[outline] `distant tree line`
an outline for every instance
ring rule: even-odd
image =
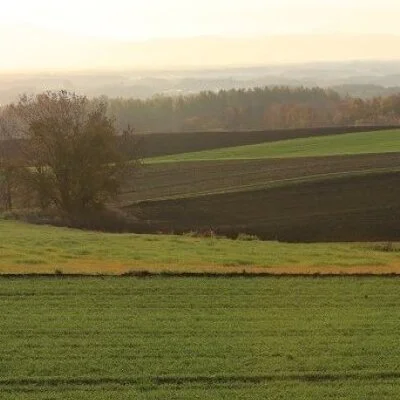
[[[206,91],[197,94],[173,97],[159,95],[147,100],[116,98],[112,99],[102,98],[108,105],[109,113],[115,116],[118,124],[122,127],[129,125],[137,132],[169,132],[230,130],[255,130],[353,125],[392,125],[400,123],[400,93],[388,96],[365,99],[346,96],[342,97],[332,89],[278,86],[261,88],[222,90],[218,92]]]

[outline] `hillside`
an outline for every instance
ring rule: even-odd
[[[400,219],[400,173],[393,172],[367,175],[344,177],[313,182],[300,183],[267,189],[167,200],[138,202],[125,209],[138,218],[136,229],[143,232],[154,231],[175,232],[212,230],[218,233],[233,236],[242,233],[255,234],[261,238],[269,240],[292,241],[380,241],[400,239],[400,231],[398,223]]]
[[[246,240],[246,237],[234,241],[226,238],[167,235],[110,234],[46,226],[39,226],[13,221],[0,220],[0,234],[2,238],[2,256],[0,260],[0,279],[3,274],[72,274],[105,275],[140,274],[146,271],[153,274],[167,273],[180,274],[208,274],[242,273],[244,266],[249,273],[268,274],[290,274],[302,270],[304,274],[315,273],[327,274],[348,273],[383,273],[400,272],[400,252],[385,252],[385,246],[374,244],[350,243],[326,244],[321,243],[309,244],[297,244]],[[393,249],[400,249],[396,244]]]
[[[365,132],[350,133],[339,135],[318,136],[307,138],[301,138],[282,141],[278,140],[271,143],[264,143],[252,145],[218,149],[200,152],[193,152],[185,154],[173,155],[150,159],[149,162],[187,161],[214,160],[262,159],[265,158],[284,158],[339,155],[398,152],[400,152],[400,130],[396,129],[387,131]]]
[[[399,218],[400,136],[398,129],[363,132],[343,133],[352,128],[332,129],[323,130],[295,130],[281,131],[154,134],[142,135],[141,139],[149,154],[165,154],[158,158],[148,158],[131,176],[116,200],[109,204],[122,217],[115,221],[107,216],[72,224],[79,227],[141,233],[211,231],[233,237],[241,233],[255,234],[264,239],[286,241],[364,241],[399,240],[398,222]],[[210,150],[196,153],[202,147]],[[292,139],[297,135],[305,135],[301,138]],[[229,143],[232,147],[222,147]]]
[[[348,133],[270,141],[252,145],[218,148],[202,152],[192,152],[149,159],[135,175],[115,205],[137,220],[131,227],[135,232],[165,232],[212,231],[234,237],[241,233],[254,234],[263,239],[286,241],[383,241],[400,239],[398,223],[400,216],[400,184],[400,130]]]
[[[217,131],[211,132],[207,131],[189,132],[167,132],[146,134],[140,133],[135,134],[138,146],[138,150],[142,158],[146,158],[200,151],[264,143],[301,138],[318,137],[348,133],[381,131],[397,129],[397,126],[374,126],[347,126],[315,128],[275,129],[256,131],[239,130]]]
[[[280,159],[230,160],[155,163],[143,165],[132,177],[119,197],[119,203],[125,205],[136,201],[188,197],[218,193],[263,189],[275,186],[288,185],[305,181],[330,179],[336,177],[388,171],[400,169],[400,153],[388,153],[384,154],[367,154],[321,157],[288,158]]]

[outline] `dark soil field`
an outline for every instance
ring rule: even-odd
[[[321,181],[294,184],[267,189],[160,201],[148,201],[135,204],[126,209],[140,220],[136,229],[144,231],[156,231],[175,232],[212,230],[218,233],[234,236],[241,232],[255,234],[263,239],[286,241],[383,241],[400,239],[399,223],[400,219],[400,173],[392,172],[343,177]]]
[[[383,154],[357,154],[316,157],[195,161],[146,164],[136,174],[125,188],[116,205],[137,220],[128,229],[140,233],[167,232],[171,233],[198,232],[213,232],[231,237],[244,233],[257,235],[260,239],[298,242],[337,241],[392,241],[400,239],[398,224],[400,217],[400,153],[387,153]],[[316,130],[269,132],[209,133],[196,139],[198,134],[192,133],[182,140],[181,135],[165,137],[150,135],[158,150],[165,154],[169,152],[194,151],[203,148],[213,148],[300,137],[328,135],[369,130],[363,127],[359,129],[352,128]],[[193,139],[189,147],[187,143],[189,136]],[[375,150],[371,144],[371,153]]]
[[[336,175],[357,173],[383,169],[393,169],[400,168],[400,153],[387,153],[385,154],[375,154],[344,156],[317,157],[285,159],[243,160],[212,161],[153,164],[143,166],[132,178],[119,199],[120,204],[126,205],[135,201],[174,198],[235,191],[258,189],[276,185],[293,183],[300,179],[330,178]]]

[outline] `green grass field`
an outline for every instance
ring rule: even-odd
[[[83,399],[235,399],[395,399],[400,397],[400,383],[398,341],[398,322],[400,318],[399,279],[377,278],[152,278],[4,278],[0,279],[0,333],[0,399],[36,399]]]
[[[116,234],[100,233],[44,226],[36,226],[18,222],[2,220],[0,224],[0,273],[57,273],[116,274],[144,270],[155,272],[167,271],[174,272],[242,272],[245,268],[246,272],[268,272],[277,267],[283,268],[283,272],[331,272],[330,267],[337,267],[337,271],[352,272],[352,268],[369,267],[374,272],[394,272],[400,265],[400,250],[397,244],[389,251],[385,251],[385,246],[376,244],[339,243],[292,244],[251,240],[234,240],[211,237],[200,238],[191,236]]]
[[[246,159],[280,158],[303,157],[359,154],[377,153],[400,152],[400,130],[389,130],[385,131],[354,133],[287,140],[259,144],[218,149],[206,151],[188,153],[152,158],[145,161],[150,162],[197,161],[206,160],[223,160]]]

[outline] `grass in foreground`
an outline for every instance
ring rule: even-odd
[[[287,140],[251,145],[180,154],[153,158],[148,159],[147,162],[195,161],[208,160],[260,159],[267,158],[284,158],[359,154],[400,152],[400,130],[353,133]]]
[[[0,398],[10,400],[19,399],[83,399],[223,399],[394,399],[400,397],[400,383],[398,343],[398,322],[400,318],[400,297],[397,278],[283,278],[224,279],[164,278],[144,279],[115,278],[50,278],[0,279],[0,333]]]
[[[3,220],[0,224],[0,273],[58,273],[118,274],[134,271],[145,270],[156,272],[166,271],[179,272],[240,272],[244,270],[248,272],[342,272],[373,272],[380,273],[400,271],[400,250],[397,244],[390,248],[377,244],[338,243],[324,244],[292,244],[251,240],[234,240],[212,237],[201,238],[188,236],[117,234],[96,233],[70,229],[35,225]],[[370,267],[363,270],[359,267]]]

